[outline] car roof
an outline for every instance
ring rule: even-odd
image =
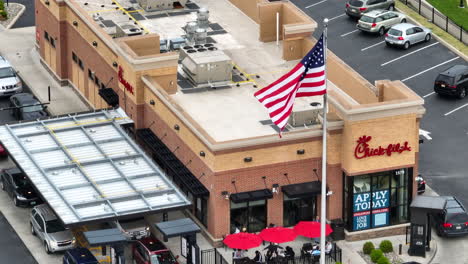
[[[10,96],[13,98],[19,99],[17,100],[21,103],[19,104],[30,104],[39,103],[39,102],[35,96],[29,93],[21,93]]]
[[[86,263],[96,263],[98,262],[94,255],[86,248],[84,248],[78,247],[80,248],[76,248],[68,250],[68,252],[74,259],[78,261],[77,263],[83,264]]]
[[[58,219],[57,217],[50,207],[45,204],[41,204],[34,207],[36,210],[37,211],[41,214],[45,221],[49,221]]]
[[[149,237],[143,238],[139,240],[150,252],[161,251],[168,251],[167,247],[160,241],[151,236]]]
[[[391,27],[393,29],[395,29],[403,31],[410,28],[415,27],[417,26],[409,23],[399,23],[401,24],[397,24]]]
[[[447,69],[440,73],[441,74],[449,76],[454,76],[459,74],[468,71],[468,66],[464,65],[455,65]]]
[[[0,68],[9,67],[11,67],[11,65],[4,57],[0,56]]]
[[[375,17],[383,14],[386,13],[390,12],[389,10],[385,10],[381,9],[383,10],[373,10],[362,15],[373,17]]]

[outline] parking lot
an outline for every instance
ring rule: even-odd
[[[429,184],[441,195],[454,195],[460,198],[464,204],[468,206],[468,195],[465,191],[468,185],[465,179],[468,168],[468,164],[465,160],[465,153],[468,146],[468,120],[466,116],[468,112],[468,98],[460,99],[439,96],[433,93],[433,83],[438,73],[453,65],[467,63],[464,59],[433,37],[431,41],[417,44],[406,50],[386,46],[384,41],[385,37],[363,33],[356,29],[356,20],[349,18],[345,13],[345,1],[333,0],[292,0],[293,3],[318,22],[319,26],[313,37],[317,37],[321,34],[323,26],[322,22],[325,17],[330,20],[328,28],[328,48],[370,82],[382,79],[401,80],[416,93],[425,99],[426,113],[422,119],[420,128],[431,133],[432,140],[426,139],[420,148],[419,171]]]

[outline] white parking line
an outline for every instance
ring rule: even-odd
[[[436,92],[431,92],[431,93],[424,95],[423,98],[425,98],[434,94]]]
[[[359,31],[359,29],[357,29],[355,30],[341,35],[341,37],[344,37],[345,36],[353,33]]]
[[[382,64],[380,65],[383,66],[384,66],[390,63],[405,57],[415,53],[422,50],[438,44],[440,43],[438,42],[436,42],[432,44],[419,49],[411,52],[402,56],[401,56],[389,61]]]
[[[322,1],[315,3],[311,5],[305,7],[306,9],[314,6],[322,3],[328,1],[326,0],[322,0]]]
[[[386,42],[384,41],[379,42],[377,43],[362,49],[360,50],[363,51],[376,46],[382,44]]]
[[[346,13],[339,15],[329,19],[329,21],[333,20],[346,15]]]
[[[464,107],[468,106],[468,102],[467,104],[465,104],[451,111],[444,114],[444,116],[446,116]]]
[[[425,70],[409,77],[402,80],[401,81],[403,82],[420,75],[424,73],[440,66],[450,62],[459,58],[458,56],[456,57],[439,64]]]

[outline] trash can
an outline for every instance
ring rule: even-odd
[[[334,241],[343,240],[345,239],[344,227],[344,223],[342,219],[333,219],[335,220],[331,220],[331,228],[333,229],[333,233],[332,231],[331,236]]]

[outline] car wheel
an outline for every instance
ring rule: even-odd
[[[406,51],[410,46],[410,43],[409,42],[405,42],[403,47]]]
[[[19,205],[19,203],[17,197],[14,197],[13,199],[14,205],[18,207]]]
[[[34,236],[36,236],[36,233],[32,224],[31,222],[30,224],[31,230],[31,234]]]
[[[44,247],[47,254],[51,254],[52,252],[50,250],[48,245],[46,241],[44,241]]]
[[[385,42],[386,46],[390,47],[392,45],[388,42]]]
[[[383,27],[381,27],[378,32],[380,36],[383,36],[385,33],[385,28]]]
[[[427,34],[425,37],[425,42],[429,42],[431,39],[431,34]]]
[[[466,89],[462,89],[459,94],[458,96],[461,100],[462,99],[466,96]]]
[[[389,11],[394,11],[395,10],[394,5],[390,5],[388,8]]]
[[[406,19],[402,19],[401,22],[402,23],[406,23],[408,21]]]
[[[439,228],[436,227],[436,234],[440,237],[442,237],[442,234]]]

